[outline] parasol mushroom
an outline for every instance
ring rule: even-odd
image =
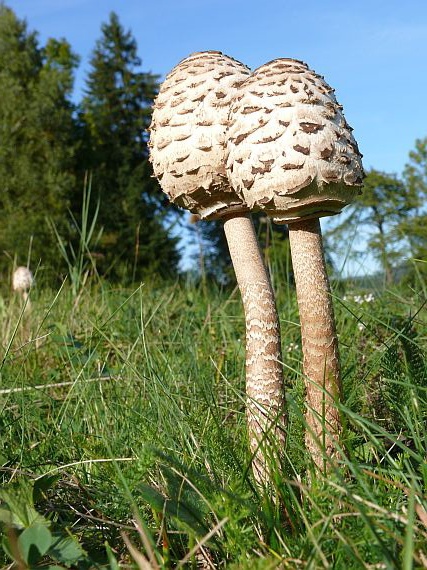
[[[263,261],[248,209],[242,198],[229,185],[225,169],[226,157],[226,133],[230,103],[244,79],[250,74],[249,68],[218,51],[197,52],[183,60],[169,73],[161,87],[155,102],[150,129],[151,160],[154,172],[163,190],[175,204],[191,211],[206,220],[220,219],[224,221],[224,228],[244,306],[246,326],[246,382],[248,430],[255,477],[260,484],[268,483],[268,461],[283,441],[284,413],[284,391],[281,358],[279,322],[270,280]],[[268,449],[266,440],[276,442]]]
[[[361,159],[357,144],[338,104],[332,88],[303,62],[291,59],[277,59],[258,68],[242,85],[230,109],[227,170],[231,185],[242,195],[250,208],[264,211],[278,224],[288,223],[294,275],[300,316],[303,354],[303,369],[306,381],[307,422],[306,445],[318,467],[324,468],[325,456],[334,456],[337,451],[337,442],[341,429],[340,414],[335,403],[342,394],[338,346],[329,282],[325,264],[319,217],[336,214],[359,193],[363,178]]]

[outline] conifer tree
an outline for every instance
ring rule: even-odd
[[[158,88],[158,76],[140,71],[141,61],[137,53],[137,44],[130,31],[125,31],[116,14],[111,12],[109,22],[102,25],[100,38],[97,42],[91,58],[85,96],[82,103],[83,119],[87,126],[90,149],[88,167],[93,171],[93,191],[98,194],[100,202],[99,223],[104,227],[99,249],[104,257],[103,270],[113,277],[141,278],[149,273],[170,273],[176,270],[178,259],[176,240],[169,235],[164,225],[164,198],[151,174],[151,168],[148,161],[147,131],[150,121],[151,107]]]

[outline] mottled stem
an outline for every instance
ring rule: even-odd
[[[326,458],[337,455],[337,443],[341,429],[341,419],[336,404],[341,398],[341,382],[338,343],[331,296],[330,286],[326,268],[319,219],[314,219],[289,223],[289,237],[300,318],[303,356],[303,368],[306,384],[307,421],[306,446],[316,465],[323,470],[327,469]]]
[[[269,461],[279,456],[283,449],[285,418],[284,387],[280,339],[280,328],[274,295],[267,270],[264,264],[252,221],[248,215],[232,216],[224,222],[224,228],[244,308],[246,327],[246,374],[247,418],[250,447],[254,457],[253,467],[256,480],[262,485],[269,484]]]

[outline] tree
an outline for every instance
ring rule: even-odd
[[[2,222],[0,226],[0,250],[6,253],[8,257],[16,257],[19,264],[26,264],[28,249],[32,242],[32,263],[56,264],[58,259],[55,240],[47,221],[47,215],[60,227],[64,227],[68,202],[75,187],[74,164],[74,155],[77,144],[74,128],[73,108],[70,99],[73,83],[73,73],[79,60],[65,40],[49,40],[44,48],[39,46],[36,33],[28,32],[26,22],[19,20],[11,9],[0,3],[0,207],[2,211]],[[4,269],[10,261],[3,255],[0,259],[0,266]]]
[[[404,178],[407,185],[415,193],[425,202],[427,195],[427,138],[422,139],[417,139],[415,143],[415,150],[412,150],[409,154],[409,161],[404,170]]]
[[[115,13],[111,13],[109,22],[101,26],[102,37],[97,41],[90,61],[91,69],[88,75],[86,91],[82,104],[82,117],[87,127],[90,150],[87,166],[93,171],[93,189],[99,194],[100,206],[98,221],[104,227],[99,249],[104,258],[103,270],[111,276],[120,277],[127,275],[137,279],[154,271],[164,274],[174,272],[178,264],[177,240],[169,235],[165,227],[164,199],[157,184],[151,176],[151,167],[148,161],[147,131],[150,121],[151,107],[158,89],[158,76],[140,71],[141,61],[137,54],[137,44],[130,31],[125,31]]]
[[[410,152],[409,157],[409,161],[406,165],[404,171],[404,179],[407,187],[411,193],[417,196],[417,206],[412,217],[403,225],[402,230],[408,237],[411,247],[413,257],[426,261],[427,259],[427,210],[426,206],[427,202],[427,138],[416,140],[415,149]],[[420,268],[427,272],[426,264]]]
[[[350,236],[363,233],[366,237],[368,246],[383,268],[386,283],[390,284],[393,280],[393,268],[401,262],[404,256],[408,251],[408,236],[404,234],[405,224],[417,210],[419,203],[419,198],[414,189],[410,189],[395,174],[389,174],[372,169],[367,174],[362,192],[353,205],[348,206],[340,216],[340,223],[328,234],[337,242],[341,242]]]

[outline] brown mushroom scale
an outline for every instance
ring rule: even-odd
[[[242,199],[229,186],[225,169],[226,158],[225,135],[227,126],[230,103],[240,85],[250,75],[250,70],[239,62],[216,51],[193,54],[179,63],[167,76],[161,87],[153,109],[150,141],[153,169],[161,184],[162,188],[175,204],[198,214],[205,219],[217,218],[226,212],[247,212],[248,210]]]
[[[231,106],[228,136],[228,151],[227,169],[230,181],[236,190],[242,193],[249,207],[263,210],[278,223],[286,223],[297,220],[336,214],[360,192],[363,176],[361,157],[357,144],[338,104],[332,88],[303,62],[290,59],[277,59],[258,68],[242,85],[237,96]]]

